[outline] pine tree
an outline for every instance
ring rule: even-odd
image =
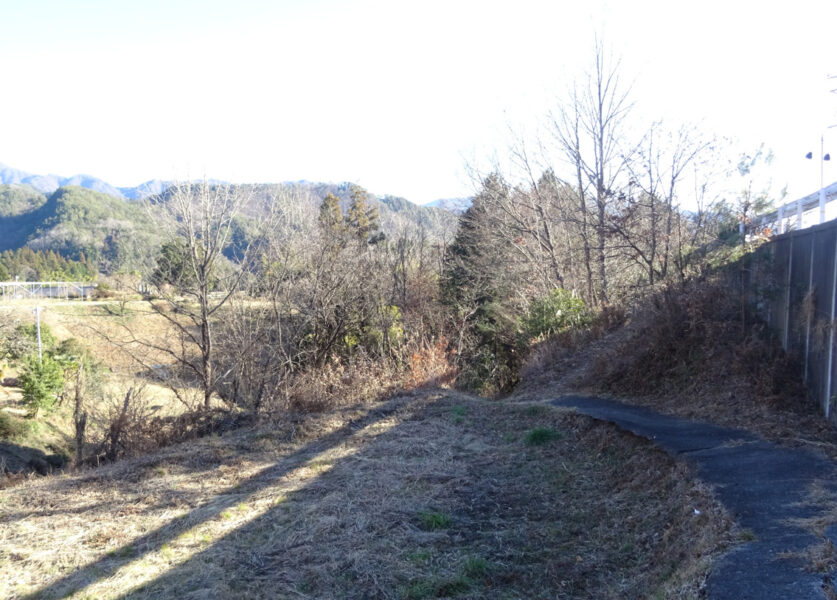
[[[379,216],[376,206],[370,206],[368,202],[368,192],[360,186],[353,185],[350,189],[351,199],[351,203],[345,221],[352,234],[362,245],[371,242],[370,236],[378,230],[379,226]]]
[[[342,232],[344,226],[343,222],[344,220],[338,197],[331,193],[327,193],[321,204],[318,220],[319,227],[323,233],[335,234]]]

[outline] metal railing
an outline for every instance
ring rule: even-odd
[[[837,181],[811,194],[780,206],[777,210],[754,217],[750,223],[746,225],[747,232],[754,234],[760,234],[765,232],[769,234],[780,235],[793,230],[798,230],[817,225],[837,217]]]
[[[0,283],[0,299],[7,300],[39,298],[89,298],[97,287],[96,283],[82,282],[34,282],[9,281]]]

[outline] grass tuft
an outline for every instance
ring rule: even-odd
[[[422,529],[429,531],[444,529],[450,526],[451,522],[451,517],[445,513],[441,512],[427,511],[419,512],[419,521]]]
[[[491,566],[489,562],[485,558],[478,556],[471,556],[466,561],[464,567],[464,573],[467,577],[475,579],[484,578],[489,573]]]
[[[561,434],[557,431],[553,429],[544,427],[538,427],[527,432],[524,439],[527,445],[542,445],[561,438]]]

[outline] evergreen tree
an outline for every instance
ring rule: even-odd
[[[347,225],[353,236],[362,244],[379,241],[377,237],[371,239],[371,235],[375,233],[379,227],[379,216],[376,206],[370,206],[368,202],[368,192],[360,186],[353,185],[350,189],[351,201],[345,220]]]
[[[330,234],[337,234],[342,232],[344,228],[344,219],[340,204],[339,198],[331,193],[327,193],[321,204],[318,220],[319,226],[322,232]]]
[[[457,351],[464,363],[463,383],[479,391],[489,393],[511,389],[516,382],[520,359],[520,339],[515,292],[519,284],[515,277],[524,276],[508,266],[513,252],[507,242],[495,235],[497,218],[494,208],[499,204],[491,200],[509,194],[508,186],[499,175],[491,175],[484,181],[482,190],[474,197],[472,205],[461,217],[457,236],[447,251],[441,282],[441,300],[451,308],[458,321],[459,335]]]

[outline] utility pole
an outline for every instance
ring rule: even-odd
[[[41,334],[40,315],[41,307],[38,305],[33,311],[36,317],[36,325],[37,339],[39,359],[39,363],[43,362],[42,361],[42,341]]]
[[[824,133],[821,137],[821,149],[820,172],[819,206],[819,223],[821,224],[825,222],[825,216],[826,194],[824,184],[824,163],[831,160],[830,153],[825,153],[824,148]],[[807,159],[813,159],[813,152],[809,152],[805,155]]]
[[[830,154],[825,152],[824,147],[824,132],[821,136],[820,184],[819,193],[819,223],[821,224],[825,222],[825,215],[826,195],[824,183],[824,163],[831,160]],[[813,152],[809,152],[805,155],[807,159],[813,159]],[[826,127],[826,129],[836,128],[837,124]],[[830,76],[826,77],[830,80],[837,78],[837,76]],[[829,91],[832,93],[837,93],[837,88]]]

